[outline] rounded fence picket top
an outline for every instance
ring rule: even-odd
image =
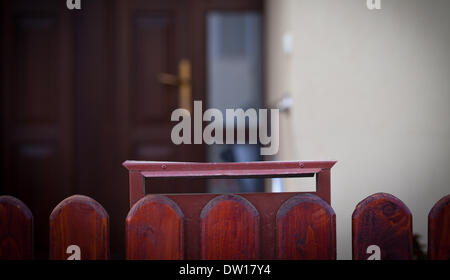
[[[412,259],[413,254],[412,241],[412,216],[410,211],[406,205],[399,199],[392,195],[387,193],[376,193],[361,201],[356,207],[352,216],[352,249],[353,259],[357,260],[400,259]]]
[[[435,260],[450,260],[450,195],[447,195],[439,200],[433,207],[430,211],[428,218],[428,258]]]
[[[128,214],[126,220],[126,237],[127,259],[169,260],[179,260],[184,258],[184,217],[183,213],[176,203],[167,197],[162,195],[148,195],[136,202]]]
[[[50,216],[50,259],[59,260],[100,260],[109,258],[109,218],[108,214],[105,210],[98,202],[91,198],[83,195],[74,195],[65,199],[55,207]]]
[[[14,260],[33,259],[33,216],[29,208],[20,200],[11,196],[5,195],[0,197],[0,260]]]
[[[246,199],[238,195],[227,194],[218,196],[210,200],[203,208],[200,215],[201,223],[201,258],[210,260],[253,259],[257,259],[260,257],[259,224],[259,214],[256,208]]]
[[[287,200],[280,208],[277,213],[276,220],[276,226],[277,234],[276,238],[277,248],[277,259],[328,259],[336,259],[336,241],[335,214],[331,206],[318,196],[311,194],[298,194]]]

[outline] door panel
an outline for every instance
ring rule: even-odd
[[[73,93],[71,86],[72,60],[66,55],[72,51],[68,15],[60,12],[63,7],[56,2],[43,1],[41,6],[29,5],[27,1],[15,1],[13,2],[2,2],[3,35],[2,62],[3,60],[2,83],[3,156],[2,158],[5,176],[3,189],[6,193],[18,197],[31,207],[35,220],[35,228],[36,252],[45,251],[48,245],[48,216],[53,206],[58,203],[60,198],[69,195],[72,187],[72,142],[71,105],[70,101]]]
[[[176,59],[173,54],[175,50],[175,45],[181,43],[177,41],[175,25],[177,20],[173,13],[140,12],[131,19],[130,33],[134,37],[130,40],[131,50],[130,57],[132,57],[130,65],[131,70],[130,115],[129,129],[131,132],[131,154],[138,159],[166,160],[175,156],[174,148],[167,144],[171,129],[170,114],[177,106],[177,88],[163,85],[157,79],[158,74],[165,72],[176,72]]]
[[[141,125],[148,125],[162,121],[165,122],[170,118],[170,113],[169,109],[173,109],[176,95],[176,88],[162,85],[156,78],[161,71],[166,72],[174,71],[173,65],[177,65],[172,53],[173,53],[176,41],[174,31],[175,18],[169,14],[148,13],[134,16],[132,29],[134,36],[132,42],[133,68],[135,72],[132,76],[134,89],[132,93],[132,106],[138,110],[133,111],[133,121]]]
[[[162,73],[178,74],[178,64],[182,58],[190,59],[189,50],[192,43],[188,38],[189,16],[188,1],[119,1],[117,5],[117,31],[116,35],[118,64],[116,69],[117,73],[118,104],[122,105],[118,110],[120,120],[121,158],[126,159],[162,161],[205,161],[205,151],[203,145],[179,146],[173,144],[170,138],[172,128],[175,123],[170,121],[171,112],[179,107],[178,102],[178,86],[161,84],[158,80],[158,75]],[[193,186],[185,180],[159,180],[150,182],[151,186],[147,189],[153,193],[190,192],[202,192],[206,190],[204,182],[199,182]]]

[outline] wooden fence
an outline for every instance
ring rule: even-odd
[[[328,203],[316,195],[310,194],[280,193],[275,194],[253,193],[236,195],[198,194],[147,195],[135,204],[126,218],[126,245],[127,259],[326,259],[336,259],[335,213]],[[353,259],[413,259],[411,213],[401,201],[390,194],[379,193],[369,196],[357,205],[352,217]],[[50,214],[50,259],[109,259],[109,215],[98,202],[86,196],[76,195],[63,200]],[[31,211],[22,202],[12,196],[0,196],[0,259],[33,259],[33,232]],[[450,259],[450,194],[435,204],[429,215],[428,252],[429,259]]]
[[[126,219],[126,259],[294,259],[298,260],[313,259],[336,259],[336,235],[335,214],[329,203],[329,192],[326,187],[311,193],[254,193],[232,194],[166,194],[144,195],[134,191],[134,201]],[[352,216],[352,239],[353,259],[413,259],[412,216],[407,206],[397,198],[387,193],[377,193],[366,198],[357,205]],[[109,259],[109,217],[106,210],[92,198],[80,195],[75,195],[65,199],[55,207],[49,218],[50,226],[50,259],[61,260],[70,259]],[[33,216],[25,204],[12,196],[0,196],[0,259],[33,259]],[[429,213],[428,236],[428,259],[450,259],[450,194],[437,202]],[[286,166],[277,170],[267,166],[252,166],[252,175],[278,176],[282,173],[291,175],[312,172],[319,173],[330,167],[316,164],[303,173],[293,170],[287,171]],[[200,171],[205,176],[228,176],[221,165],[212,171]],[[329,187],[329,173],[321,183]],[[143,172],[135,169],[131,168],[129,172]],[[130,173],[130,182],[136,179]],[[150,172],[144,176],[156,176]]]

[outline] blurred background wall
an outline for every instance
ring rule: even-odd
[[[266,78],[267,104],[273,104],[286,95],[292,96],[292,106],[289,112],[282,114],[280,120],[280,151],[276,159],[281,160],[296,159],[339,160],[332,172],[332,205],[336,213],[338,259],[351,259],[351,215],[357,203],[369,195],[378,192],[388,192],[400,198],[409,208],[413,215],[413,231],[421,235],[420,242],[426,245],[427,235],[427,215],[434,203],[450,192],[450,81],[450,1],[444,0],[423,1],[419,0],[381,0],[381,10],[368,10],[365,0],[347,0],[343,1],[325,0],[266,0]],[[285,183],[285,190],[296,190],[299,186],[292,180]]]

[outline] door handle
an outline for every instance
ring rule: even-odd
[[[192,88],[191,83],[191,66],[190,61],[186,59],[181,59],[178,65],[178,75],[175,75],[167,73],[162,73],[158,74],[158,81],[162,84],[172,86],[178,86],[178,107],[188,110],[191,114],[192,95],[191,88]]]

